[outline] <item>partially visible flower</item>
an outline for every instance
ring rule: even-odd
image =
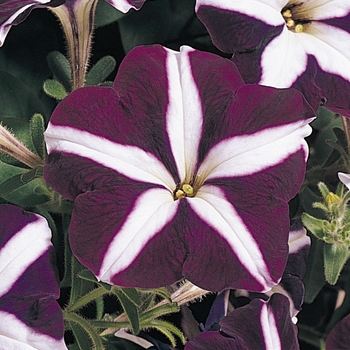
[[[339,172],[338,175],[339,178],[342,183],[350,190],[350,174],[342,173]]]
[[[17,25],[25,20],[33,9],[48,7],[53,8],[66,3],[67,8],[74,10],[77,7],[84,7],[89,3],[93,2],[96,3],[96,1],[86,0],[25,0],[2,0],[0,3],[0,46],[2,46],[9,31],[12,26]],[[120,11],[125,13],[132,8],[137,10],[140,9],[143,4],[146,0],[105,0]]]
[[[0,46],[2,46],[11,26],[17,25],[25,20],[32,10],[36,8],[49,7],[47,6],[53,7],[61,5],[65,0],[26,0],[2,0],[0,3]]]
[[[297,90],[281,90],[255,85],[245,85],[234,64],[229,60],[184,46],[178,53],[155,44],[155,46],[134,48],[126,57],[121,65],[113,87],[85,87],[72,93],[58,105],[53,114],[45,135],[49,155],[44,170],[44,175],[48,183],[65,197],[75,201],[69,233],[70,244],[74,255],[103,281],[122,286],[155,287],[173,283],[184,277],[201,288],[213,291],[219,291],[226,288],[241,288],[258,291],[266,291],[280,281],[288,254],[289,211],[287,202],[296,194],[304,178],[305,163],[308,150],[304,137],[309,135],[313,111]]]
[[[305,1],[299,0],[234,0],[197,0],[196,7],[197,15],[206,26],[215,45],[224,52],[234,53],[233,59],[247,83],[257,83],[280,88],[293,87],[301,90],[315,110],[320,104],[324,104],[335,112],[345,115],[350,116],[350,11],[350,2],[342,0],[330,0],[326,1],[312,0]]]
[[[64,326],[62,312],[56,300],[59,296],[58,278],[54,264],[54,251],[51,242],[51,232],[45,219],[37,214],[27,212],[18,207],[10,205],[0,205],[0,219],[1,223],[0,236],[0,349],[27,350],[56,350],[67,349],[63,340]]]
[[[284,295],[290,300],[290,315],[294,323],[297,323],[296,315],[301,311],[301,307],[304,301],[305,288],[302,280],[306,271],[307,259],[311,243],[310,239],[307,235],[307,230],[298,223],[294,223],[291,227],[289,234],[288,247],[289,245],[289,253],[287,263],[280,282],[278,285],[271,287],[273,288],[263,294],[259,293],[250,293],[249,291],[239,290],[234,291],[236,296],[245,296],[251,299],[257,298],[261,298],[266,300],[274,294],[279,293]]]
[[[291,320],[289,312],[289,302],[287,298],[281,294],[276,293],[272,295],[268,302],[258,299],[254,299],[247,305],[237,308],[224,317],[220,323],[220,331],[208,331],[201,333],[194,339],[185,344],[185,350],[206,350],[210,349],[225,350],[240,350],[263,349],[268,350],[299,349],[297,334],[297,329]]]
[[[349,349],[350,337],[350,314],[349,314],[343,318],[338,324],[336,324],[329,334],[326,339],[326,350],[340,350],[344,349],[345,350]]]

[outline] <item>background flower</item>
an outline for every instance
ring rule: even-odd
[[[59,290],[58,277],[56,273],[54,251],[51,242],[51,232],[45,219],[38,215],[24,211],[20,208],[10,205],[0,205],[1,226],[0,233],[0,343],[1,349],[40,349],[66,349],[63,339],[64,326],[62,312],[56,300],[59,296]]]
[[[218,56],[183,47],[179,53],[157,46],[135,48],[129,53],[121,65],[113,87],[86,87],[71,94],[56,107],[45,135],[49,156],[44,172],[47,182],[60,193],[75,202],[69,235],[73,252],[82,263],[93,271],[101,280],[124,286],[154,287],[172,283],[184,277],[203,289],[218,290],[231,287],[262,291],[269,289],[281,279],[288,253],[289,214],[287,202],[296,194],[303,180],[307,147],[304,138],[312,129],[307,125],[314,113],[296,90],[279,90],[255,85],[245,85],[233,63]]]
[[[2,46],[11,26],[16,25],[24,21],[26,18],[34,8],[38,8],[50,6],[52,7],[61,5],[66,0],[41,0],[37,1],[29,0],[4,0],[0,2],[0,46]]]
[[[247,305],[238,308],[228,314],[220,323],[220,331],[209,331],[201,333],[193,340],[186,343],[185,350],[201,350],[214,349],[224,350],[229,349],[236,350],[264,349],[268,350],[289,349],[299,349],[297,337],[297,327],[292,323],[289,311],[289,302],[287,298],[281,294],[277,293],[272,295],[268,302],[258,299],[253,300]]]
[[[350,5],[348,1],[338,0],[321,1],[317,0],[301,1],[281,1],[273,0],[269,1],[243,0],[230,1],[226,0],[197,0],[196,9],[198,16],[207,28],[215,45],[224,52],[235,53],[233,58],[246,82],[255,83],[282,88],[289,87],[294,87],[301,90],[315,110],[321,104],[325,104],[329,108],[340,114],[350,116],[350,103],[348,98],[350,91],[350,20]]]

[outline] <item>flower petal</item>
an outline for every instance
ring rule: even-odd
[[[223,237],[238,260],[249,273],[256,282],[248,281],[249,285],[244,287],[251,290],[257,290],[257,286],[264,291],[267,290],[280,281],[273,280],[266,265],[265,260],[259,246],[232,205],[227,200],[224,193],[217,187],[208,185],[204,185],[198,192],[196,197],[189,200],[189,204],[194,211],[208,226],[213,228],[221,237]],[[240,281],[239,270],[234,269],[237,281],[237,285],[245,285],[246,281]],[[190,280],[196,284],[195,277],[191,276]],[[220,278],[225,279],[225,273]]]
[[[287,298],[280,294],[274,294],[267,303],[259,299],[252,300],[248,305],[238,308],[231,312],[220,322],[221,328],[221,332],[205,332],[200,334],[193,340],[188,342],[185,347],[185,350],[202,350],[210,348],[221,349],[241,349],[245,350],[254,349],[272,349],[276,350],[287,349],[299,349],[296,326],[292,323],[289,313],[289,303]]]
[[[348,349],[349,345],[350,337],[350,315],[347,315],[336,324],[329,334],[326,339],[326,349],[340,349],[338,350],[345,349],[343,350]]]
[[[175,203],[168,191],[161,189],[150,189],[142,194],[136,202],[131,212],[125,220],[122,227],[115,236],[109,245],[104,257],[100,270],[97,277],[104,281],[108,282],[112,281],[113,276],[124,270],[131,265],[133,261],[140,253],[143,247],[173,219],[176,213],[179,202]]]
[[[171,175],[160,161],[152,154],[134,146],[119,144],[108,140],[103,137],[95,135],[69,127],[59,126],[49,123],[48,127],[45,133],[45,137],[49,154],[53,152],[59,152],[71,154],[88,159],[137,181],[147,182],[164,186],[171,190],[175,189],[175,184]]]
[[[285,1],[276,0],[270,1],[266,1],[248,0],[244,1],[240,0],[236,1],[216,0],[196,0],[196,12],[198,17],[206,26],[214,44],[221,50],[225,52],[232,53],[255,50],[266,42],[266,38],[274,37],[280,33],[285,23],[280,11],[285,4]]]
[[[53,264],[54,258],[54,251],[50,241],[51,237],[51,232],[45,219],[36,214],[25,212],[20,208],[10,205],[0,205],[0,214],[2,221],[0,240],[0,274],[1,278],[0,297],[0,343],[9,345],[5,348],[24,349],[53,349],[66,349],[63,339],[64,326],[62,312],[55,299],[59,297],[59,289],[57,272]]]
[[[31,0],[6,0],[2,2],[0,8],[0,46],[2,46],[11,26],[16,25],[24,21],[31,11],[35,8],[50,6],[52,7],[61,5],[65,0],[39,0],[35,1]]]
[[[131,8],[138,10],[140,9],[146,0],[107,0],[111,5],[120,11],[124,13],[128,12]]]
[[[350,174],[340,173],[339,171],[338,176],[339,178],[342,183],[346,185],[345,186],[349,189],[350,189]]]

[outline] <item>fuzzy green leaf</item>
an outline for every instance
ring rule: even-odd
[[[59,81],[53,80],[46,80],[44,83],[43,88],[45,92],[48,96],[52,97],[58,100],[61,100],[65,98],[68,94],[65,88]]]
[[[98,61],[89,71],[86,77],[86,85],[97,85],[105,81],[110,74],[112,73],[116,66],[116,62],[115,59],[111,56],[105,56]]]
[[[53,51],[48,54],[47,58],[47,62],[50,69],[54,75],[56,79],[57,80],[64,86],[65,90],[70,91],[71,89],[71,69],[70,64],[66,57],[60,52],[56,51]]]
[[[325,220],[318,219],[306,213],[303,213],[302,218],[302,222],[305,227],[319,239],[323,239],[324,235],[323,227],[327,224],[327,221]]]
[[[325,271],[325,275],[326,281],[332,285],[336,284],[339,277],[340,273],[349,257],[348,247],[344,245],[336,244],[324,244],[324,255]]]
[[[142,302],[140,296],[138,292],[135,288],[121,288],[120,290],[124,293],[135,306],[140,306]]]
[[[139,316],[137,308],[133,302],[120,290],[116,288],[112,288],[112,291],[115,293],[119,300],[131,324],[134,335],[138,334],[138,333],[140,329],[140,325]]]
[[[44,119],[42,115],[38,113],[35,113],[31,119],[30,122],[30,132],[32,141],[35,149],[40,158],[44,159],[46,154],[46,150],[44,138],[45,124]]]

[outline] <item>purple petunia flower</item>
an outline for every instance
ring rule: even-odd
[[[212,38],[213,42],[220,50],[234,54],[233,58],[246,82],[255,83],[281,88],[294,87],[302,91],[306,98],[315,109],[322,103],[335,112],[345,115],[350,116],[350,101],[348,97],[350,93],[350,2],[346,0],[330,0],[326,1],[312,0],[303,1],[295,0],[197,0],[196,7],[197,15],[206,26]]]
[[[36,0],[0,0],[0,46],[2,46],[12,25],[17,25],[25,20],[33,9],[47,7],[56,7],[65,3],[67,3],[67,7],[71,10],[78,8],[85,8],[88,3],[95,2],[90,0]],[[106,1],[120,11],[125,13],[132,8],[136,9],[140,9],[145,0],[108,0]]]
[[[201,288],[216,291],[226,288],[241,288],[264,292],[280,281],[288,255],[289,212],[287,202],[296,194],[304,178],[307,145],[304,139],[311,131],[309,123],[313,116],[313,111],[297,90],[282,90],[256,85],[245,85],[236,67],[230,60],[186,47],[177,52],[156,46],[134,48],[126,57],[121,65],[113,87],[84,87],[72,93],[58,105],[52,116],[45,135],[49,155],[44,170],[46,181],[60,193],[75,202],[69,234],[71,248],[76,257],[103,281],[123,286],[154,287],[172,283],[184,277]]]
[[[62,312],[56,300],[59,296],[58,278],[54,263],[54,251],[51,242],[51,232],[45,219],[38,215],[24,211],[18,207],[10,205],[0,205],[0,218],[1,222],[0,239],[0,349],[28,350],[67,349],[63,340],[64,326]]]
[[[348,314],[336,324],[329,334],[326,339],[326,350],[330,350],[335,349],[339,350],[343,349],[345,350],[349,348],[350,336],[350,314]]]
[[[220,331],[208,331],[201,333],[194,339],[188,342],[185,347],[185,350],[205,350],[209,349],[228,350],[240,350],[263,349],[268,350],[299,349],[297,334],[297,329],[291,320],[289,309],[289,302],[287,298],[281,294],[277,293],[272,295],[268,302],[259,299],[255,299],[245,306],[236,309],[223,318],[220,324]]]
[[[61,5],[66,0],[39,0],[35,1],[31,0],[0,0],[0,46],[2,46],[11,26],[16,25],[24,21],[33,9],[36,8],[48,7],[48,6],[52,7]]]

